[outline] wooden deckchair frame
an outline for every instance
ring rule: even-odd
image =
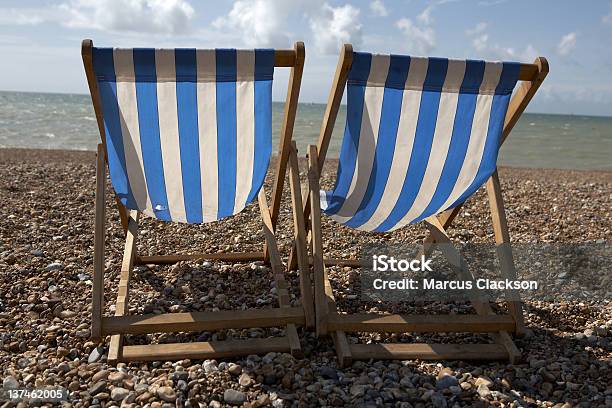
[[[126,361],[166,360],[187,358],[204,359],[272,352],[289,352],[297,357],[302,354],[296,326],[314,327],[314,308],[312,304],[312,287],[308,272],[307,254],[302,252],[300,266],[305,268],[300,276],[302,306],[291,307],[281,259],[275,236],[285,176],[290,162],[290,187],[294,204],[302,207],[297,165],[297,150],[292,142],[292,136],[305,56],[304,43],[296,42],[293,49],[275,50],[275,67],[291,67],[272,195],[272,203],[268,205],[264,187],[260,190],[258,201],[265,239],[264,249],[260,252],[175,254],[154,256],[139,256],[137,250],[139,211],[125,209],[115,194],[115,200],[126,237],[115,314],[112,318],[103,316],[104,294],[105,196],[107,156],[103,114],[100,96],[94,71],[92,56],[93,42],[85,39],[82,43],[82,57],[101,138],[97,153],[94,259],[91,336],[97,341],[101,341],[104,336],[111,335],[108,357],[109,362]],[[206,260],[237,262],[264,261],[271,266],[279,304],[279,308],[232,311],[154,314],[136,316],[128,316],[129,286],[134,264],[169,264],[187,260]],[[276,338],[123,346],[124,334],[136,334],[190,331],[205,331],[280,326],[286,326],[286,336]],[[301,224],[294,223],[296,238],[301,236],[304,227],[303,219]]]
[[[342,49],[328,101],[317,145],[309,145],[308,156],[308,194],[301,207],[293,207],[306,220],[311,219],[302,235],[308,235],[312,251],[312,257],[310,261],[313,267],[317,335],[332,334],[340,365],[345,366],[355,359],[465,359],[484,360],[507,359],[514,363],[520,359],[520,352],[513,342],[510,332],[520,336],[525,331],[520,299],[510,298],[507,302],[509,315],[495,315],[488,302],[471,299],[477,315],[418,315],[340,314],[336,312],[336,304],[325,266],[329,265],[360,266],[359,259],[328,259],[323,257],[323,251],[319,202],[319,180],[352,61],[353,53],[351,44],[346,44]],[[345,331],[354,332],[473,332],[492,333],[495,344],[348,344]],[[520,84],[513,95],[505,118],[501,141],[503,143],[547,75],[549,68],[545,58],[537,57],[533,64],[521,64],[519,78]],[[510,240],[498,174],[496,170],[486,183],[498,256],[503,273],[507,276],[516,276],[510,245]],[[440,242],[453,249],[447,230],[461,209],[462,204],[425,220],[430,233],[423,243],[423,251],[428,254],[432,243]],[[303,252],[308,244],[295,240],[288,263],[289,268],[295,268],[298,252]],[[461,259],[457,250],[452,251],[444,255]],[[460,261],[459,273],[466,273],[467,269]],[[299,245],[305,246],[299,251]]]

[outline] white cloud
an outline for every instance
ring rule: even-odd
[[[71,28],[83,28],[114,32],[137,32],[169,34],[183,34],[190,31],[194,10],[187,0],[70,0],[58,5],[38,8],[0,9],[0,24],[7,25],[34,25],[48,22]]]
[[[602,17],[602,22],[606,24],[612,24],[612,3],[610,3],[609,6],[609,10],[607,14],[603,16]]]
[[[276,46],[280,47],[290,45],[290,40],[282,24],[289,12],[288,8],[284,6],[284,2],[277,0],[239,0],[234,3],[232,8],[227,16],[219,17],[213,22],[213,26],[219,29],[233,29],[238,31],[244,43],[250,46]]]
[[[407,18],[403,18],[397,21],[396,25],[402,32],[405,35],[408,42],[410,52],[416,52],[422,55],[427,54],[435,47],[435,31],[429,26],[420,26],[413,23],[411,19]]]
[[[431,25],[433,21],[431,14],[432,11],[434,6],[430,5],[424,9],[423,12],[418,15],[417,18],[422,24],[427,25]]]
[[[320,12],[310,18],[310,23],[315,45],[319,51],[325,54],[337,54],[343,43],[351,43],[358,47],[361,43],[362,37],[361,26],[359,19],[360,10],[349,4],[343,6],[333,7],[325,3]]]
[[[576,44],[577,36],[576,32],[570,32],[562,37],[557,47],[557,53],[562,56],[568,56],[575,48]]]
[[[91,28],[108,31],[157,33],[170,34],[184,34],[191,30],[191,21],[194,15],[194,8],[185,0],[72,0],[59,6],[66,14],[63,18],[63,25],[76,28]]]
[[[383,17],[388,15],[388,12],[382,0],[375,0],[370,3],[370,9],[375,15]]]
[[[517,50],[511,47],[505,47],[498,44],[490,44],[489,40],[490,37],[487,31],[488,23],[484,22],[480,22],[473,28],[466,30],[466,34],[471,40],[472,46],[477,53],[479,58],[494,59],[502,59],[517,60],[523,62],[532,62],[539,54],[538,50],[531,44],[529,44],[522,50]]]

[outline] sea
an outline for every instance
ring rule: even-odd
[[[612,171],[612,117],[524,113],[520,120],[501,149],[499,160],[500,165],[517,167]],[[89,95],[71,94],[31,93],[0,91],[0,148],[30,148],[43,149],[94,150],[100,139],[91,102]],[[294,137],[301,155],[305,154],[307,144],[316,144],[325,108],[325,104],[301,103],[298,108],[294,129]],[[345,107],[341,106],[329,149],[328,157],[337,157],[344,129]],[[273,102],[273,135],[278,141],[283,115],[283,103]]]

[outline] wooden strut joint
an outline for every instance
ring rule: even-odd
[[[122,316],[126,315],[128,311],[129,293],[129,286],[137,250],[137,240],[138,232],[139,212],[135,210],[131,210],[129,216],[128,229],[126,237],[123,259],[121,268],[116,307],[115,316]],[[108,362],[116,362],[122,359],[123,338],[123,334],[117,334],[112,336],[109,348],[108,357]]]
[[[313,300],[313,293],[312,282],[310,276],[310,264],[308,260],[308,250],[306,246],[305,225],[302,209],[302,196],[301,185],[299,175],[299,168],[296,143],[293,140],[289,158],[289,178],[292,202],[292,207],[294,230],[294,240],[297,250],[297,256],[300,280],[300,291],[306,319],[306,327],[310,329],[315,328],[315,316]]]
[[[258,201],[263,223],[263,229],[266,242],[269,250],[270,263],[275,283],[280,309],[290,308],[290,296],[288,292],[283,270],[283,266],[281,258],[274,233],[274,225],[271,218],[270,210],[268,206],[264,188],[262,188],[258,195]],[[290,323],[286,327],[286,331],[292,355],[299,358],[302,354],[301,347],[295,324]]]

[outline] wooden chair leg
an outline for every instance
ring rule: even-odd
[[[129,216],[128,223],[128,227],[121,270],[115,316],[122,316],[126,315],[128,311],[129,293],[129,286],[137,250],[137,242],[139,213],[135,210],[131,210]],[[111,340],[109,348],[108,357],[109,363],[115,363],[122,359],[123,339],[123,334],[116,334],[111,336]]]
[[[269,207],[268,207],[264,189],[262,188],[259,193],[258,200],[260,211],[262,217],[264,234],[268,249],[271,267],[276,287],[279,305],[282,308],[291,308],[290,299],[283,271],[283,267],[274,232]],[[300,357],[303,355],[297,331],[294,324],[289,324],[285,327],[290,346],[291,354],[296,357]]]
[[[499,178],[496,170],[486,183],[486,185],[496,244],[497,244],[497,253],[500,264],[501,271],[505,278],[515,280],[517,276],[510,244],[510,239]],[[523,313],[519,295],[517,291],[511,291],[506,294],[510,297],[507,305],[510,313],[514,318],[516,322],[516,327],[515,334],[522,337],[525,333],[525,326]]]
[[[304,308],[307,328],[312,329],[315,327],[315,320],[313,299],[312,284],[310,277],[310,266],[308,260],[308,253],[306,245],[305,223],[302,210],[302,197],[301,186],[299,178],[299,169],[297,155],[297,148],[295,142],[293,142],[289,158],[289,177],[292,200],[292,206],[294,230],[294,237],[295,247],[297,251],[297,258],[299,267],[300,283],[300,288],[302,300],[302,304]]]
[[[105,191],[106,175],[105,168],[106,164],[105,159],[105,153],[103,145],[99,143],[97,153],[96,183],[95,204],[95,226],[94,249],[93,276],[92,296],[91,337],[94,342],[100,342],[102,339],[102,313],[104,305],[104,266],[105,224]]]
[[[316,146],[311,145],[309,148],[309,165],[308,176],[310,192],[311,241],[313,256],[313,265],[315,293],[316,329],[317,336],[321,336],[327,334],[327,322],[329,312],[327,298],[325,291],[325,267],[323,257],[323,252],[321,228],[321,219],[319,193],[319,177]]]

